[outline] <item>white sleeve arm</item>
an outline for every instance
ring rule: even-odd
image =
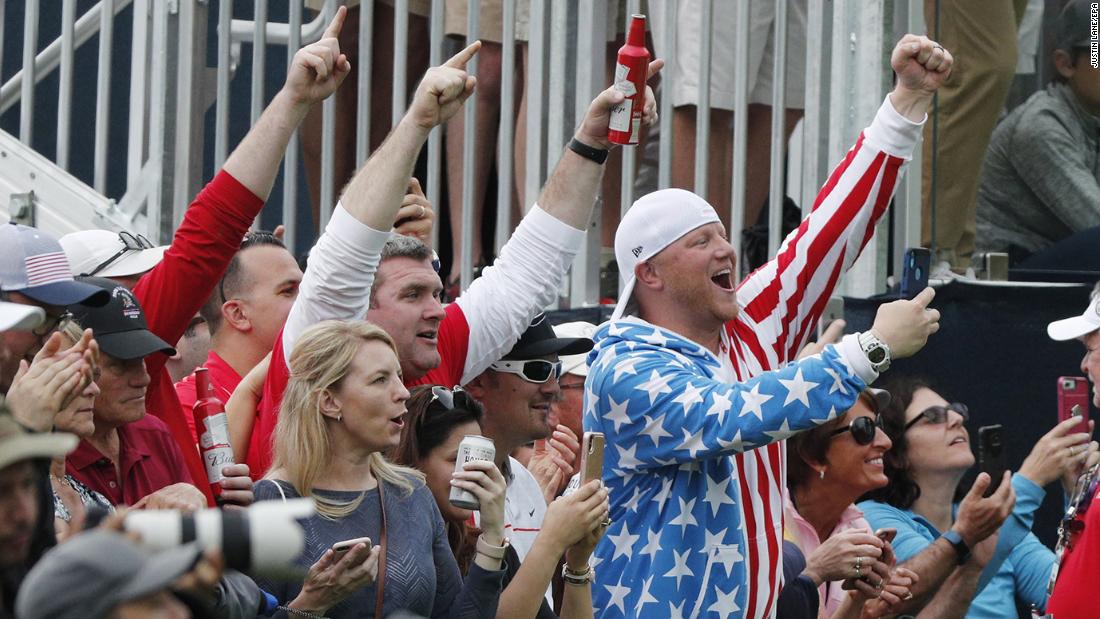
[[[927,113],[921,122],[915,122],[902,115],[894,107],[888,94],[871,123],[864,133],[865,141],[875,149],[907,161],[911,159],[914,148],[921,138],[924,124],[927,119]]]
[[[390,236],[390,232],[376,230],[355,219],[338,203],[324,232],[310,252],[309,263],[302,280],[297,297],[288,316],[282,335],[284,352],[288,359],[298,336],[307,328],[323,320],[363,318],[368,308],[370,293],[383,246]]]
[[[868,385],[879,377],[879,373],[874,370],[870,361],[858,341],[859,334],[848,334],[843,337],[837,348],[841,359]]]
[[[568,225],[544,211],[536,204],[524,218],[494,263],[485,270],[456,301],[466,318],[470,329],[468,349],[462,379],[462,385],[474,378],[509,350],[537,314],[554,301],[565,274],[583,243],[585,232]]]

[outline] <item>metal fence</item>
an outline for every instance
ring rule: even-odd
[[[339,2],[327,0],[319,14],[304,10],[301,2],[289,1],[287,22],[270,21],[268,1],[142,0],[102,0],[77,16],[77,0],[43,3],[25,0],[22,67],[0,86],[0,113],[19,105],[19,142],[34,145],[36,85],[55,71],[59,75],[56,154],[47,165],[68,170],[72,159],[72,108],[94,98],[93,169],[90,178],[53,180],[53,184],[87,185],[104,200],[92,206],[95,217],[72,217],[73,226],[127,227],[167,240],[202,181],[204,144],[212,138],[214,166],[219,168],[230,150],[231,83],[241,64],[251,63],[249,122],[255,122],[265,105],[265,67],[281,54],[288,64],[296,49],[319,38]],[[787,0],[751,0],[776,4],[773,110],[784,108],[785,55],[806,54],[805,115],[790,142],[783,142],[783,114],[772,114],[769,203],[778,206],[790,194],[807,212],[828,172],[872,117],[890,83],[889,50],[902,31],[923,31],[920,1],[808,2],[806,41],[787,41]],[[527,92],[525,171],[522,195],[530,206],[591,99],[605,87],[606,24],[613,14],[624,20],[641,9],[640,0],[628,0],[618,12],[615,0],[531,0],[525,84],[516,84],[515,23],[517,0],[500,0],[504,18],[501,72],[501,110],[512,110],[521,85]],[[902,248],[919,243],[919,153],[893,212],[894,256],[886,256],[884,223],[841,290],[861,297],[882,290],[889,258],[898,265]],[[747,87],[750,0],[736,0],[735,92],[731,204],[715,206],[729,211],[731,239],[740,239],[746,181]],[[640,192],[670,186],[673,153],[671,99],[658,93],[661,121],[647,152],[626,148],[621,159],[621,207],[624,211]],[[699,112],[695,145],[695,185],[701,195],[707,185],[708,139],[725,128],[709,126],[712,0],[702,0],[698,42],[700,53]],[[131,38],[126,155],[108,148],[114,31],[128,28]],[[372,78],[371,36],[376,2],[364,0],[359,11],[358,122],[354,138],[357,166],[367,159]],[[585,245],[562,292],[565,307],[598,302],[601,223],[598,207]],[[470,98],[465,110],[461,280],[468,283],[472,275],[471,235],[474,224],[473,190],[476,99]],[[282,196],[276,196],[293,250],[300,209],[311,208],[299,201],[300,142],[296,133],[288,149],[282,171]],[[408,0],[394,0],[393,123],[405,109],[405,71],[410,45],[423,45],[408,38]],[[335,136],[334,101],[330,98],[323,107],[320,201],[322,226],[338,197],[332,176]],[[443,177],[443,132],[437,127],[428,141],[426,192],[439,211]],[[512,230],[512,174],[498,173],[495,246],[498,250]],[[98,57],[95,94],[72,91],[74,57],[93,53]],[[430,64],[440,64],[445,54],[444,0],[433,0],[430,17]],[[509,168],[514,158],[512,114],[501,113],[496,158]],[[61,37],[37,50],[41,10],[60,11]],[[216,22],[216,65],[209,81],[205,55],[210,20]],[[677,45],[675,28],[665,27],[655,51],[667,60]],[[781,208],[770,208],[769,253],[779,246]],[[125,192],[107,198],[108,176],[121,168],[125,170]],[[469,0],[466,25],[469,38],[477,38],[479,1]],[[665,0],[662,13],[648,16],[671,25],[677,18],[678,0]],[[203,118],[211,104],[215,108],[213,136],[205,134]],[[643,178],[635,174],[639,157],[645,157]],[[235,18],[243,3],[251,19]],[[130,8],[129,24],[115,16]],[[242,56],[242,45],[251,47],[251,58]],[[0,0],[0,23],[7,4]],[[0,178],[13,172],[0,168]]]

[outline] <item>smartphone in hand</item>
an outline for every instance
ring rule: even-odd
[[[978,432],[979,446],[979,470],[990,475],[991,482],[983,496],[988,498],[997,490],[1007,468],[1006,462],[1007,457],[1002,438],[1002,427],[999,423],[994,425],[980,427]]]
[[[372,545],[372,541],[370,537],[361,537],[337,542],[333,544],[332,549],[337,555],[342,555],[356,546],[361,543],[365,544],[369,551]]]
[[[1076,433],[1088,433],[1089,407],[1088,380],[1083,377],[1062,376],[1057,379],[1058,399],[1058,419],[1060,423],[1074,416],[1081,421],[1071,432]]]
[[[919,247],[906,249],[903,259],[903,269],[899,292],[904,299],[912,299],[921,291],[928,286],[931,257],[930,250]]]
[[[889,543],[893,541],[896,536],[897,532],[897,528],[882,528],[875,531],[874,535],[883,541]]]
[[[598,432],[584,432],[582,442],[580,472],[580,486],[592,480],[601,479],[603,465],[605,442],[605,434]]]

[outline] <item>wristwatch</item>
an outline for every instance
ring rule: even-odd
[[[955,551],[957,556],[957,565],[963,565],[968,561],[971,555],[970,549],[959,533],[953,530],[949,530],[940,536],[950,543]]]
[[[889,369],[891,362],[891,354],[889,346],[875,335],[872,331],[868,330],[859,334],[858,341],[862,350],[870,362],[873,369],[878,373],[882,373]]]

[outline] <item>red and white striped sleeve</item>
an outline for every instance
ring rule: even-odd
[[[738,300],[743,309],[737,320],[755,334],[767,359],[765,366],[775,367],[792,359],[806,343],[842,273],[852,265],[873,234],[875,224],[884,213],[892,198],[921,133],[923,122],[915,123],[896,111],[887,97],[869,127],[861,133],[855,145],[833,172],[817,196],[811,213],[782,243],[776,257],[749,276],[738,288]]]

